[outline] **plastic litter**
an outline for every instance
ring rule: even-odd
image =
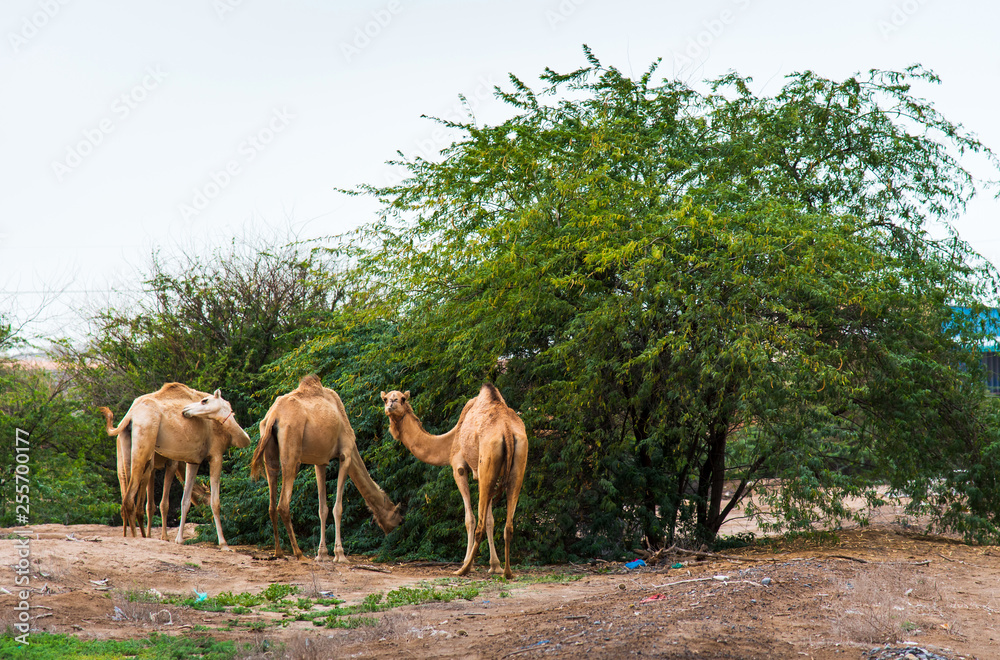
[[[640,559],[636,559],[636,560],[629,562],[625,564],[625,568],[630,570],[646,566],[645,560]]]
[[[666,600],[667,596],[661,593],[658,593],[643,599],[639,601],[640,604],[652,602],[662,600]]]
[[[193,589],[196,596],[196,602],[202,602],[206,600],[208,596],[207,592],[200,592],[196,590],[198,589]]]

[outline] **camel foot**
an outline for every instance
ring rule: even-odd
[[[222,544],[224,545],[220,545],[219,549],[223,551],[232,552],[236,552],[226,544]]]
[[[467,565],[469,566],[464,566],[457,570],[453,574],[457,576],[464,576],[471,570],[471,565]]]
[[[335,552],[334,563],[349,563],[346,554],[342,551],[338,552]]]
[[[514,577],[513,573],[509,568],[504,571],[504,578],[508,580],[512,580]]]
[[[498,564],[494,565],[491,564],[488,574],[492,575],[496,575],[504,572],[502,565]]]
[[[324,562],[329,561],[332,559],[329,554],[325,548],[319,550],[315,558],[314,557],[315,561],[319,561]]]

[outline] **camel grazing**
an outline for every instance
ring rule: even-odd
[[[464,502],[468,544],[465,560],[455,575],[465,575],[473,564],[475,553],[485,533],[488,540],[490,553],[490,574],[499,573],[501,568],[494,545],[492,508],[494,500],[505,488],[507,497],[507,516],[504,530],[505,548],[504,578],[514,577],[510,567],[510,549],[513,537],[513,518],[524,476],[528,452],[528,442],[524,424],[518,415],[507,405],[498,390],[492,384],[484,384],[477,397],[466,403],[455,427],[443,435],[431,435],[425,431],[409,404],[410,392],[381,392],[393,437],[402,442],[418,460],[433,465],[442,466],[449,465]],[[468,476],[469,469],[479,482],[479,514],[478,525],[472,510]]]
[[[123,519],[134,525],[138,492],[146,487],[151,474],[154,453],[161,454],[164,458],[186,463],[185,487],[181,505],[181,514],[176,543],[182,543],[185,519],[190,506],[199,466],[208,457],[210,464],[211,503],[220,549],[229,550],[221,528],[219,490],[223,453],[231,446],[242,448],[249,446],[250,438],[234,419],[231,406],[217,389],[213,395],[195,390],[181,383],[167,383],[159,391],[137,397],[117,428],[112,428],[113,418],[107,417],[108,435],[118,435],[129,448],[130,463],[122,506]]]
[[[277,398],[260,423],[260,440],[251,462],[251,479],[257,479],[265,466],[269,490],[269,513],[274,534],[275,557],[284,557],[279,540],[278,515],[282,518],[294,554],[298,560],[303,558],[291,524],[290,504],[294,483],[300,464],[314,465],[319,499],[320,541],[316,560],[329,558],[326,542],[326,524],[328,512],[326,488],[326,471],[328,463],[335,458],[340,460],[336,499],[333,511],[335,528],[334,562],[347,562],[341,539],[342,498],[346,474],[350,476],[371,511],[378,525],[387,533],[396,528],[402,519],[399,509],[371,478],[358,452],[354,433],[339,395],[324,386],[316,375],[310,375],[301,379],[297,389]],[[282,481],[279,501],[277,485],[279,467]]]

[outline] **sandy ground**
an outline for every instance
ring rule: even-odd
[[[482,593],[472,600],[406,606],[376,614],[380,624],[351,630],[320,629],[306,621],[280,624],[281,614],[256,611],[238,618],[246,625],[231,628],[232,612],[210,613],[177,606],[155,606],[157,621],[114,621],[114,606],[123,591],[157,589],[160,593],[190,595],[194,589],[214,595],[224,591],[258,593],[274,582],[298,585],[303,594],[330,592],[352,604],[371,594],[449,577],[457,565],[411,564],[374,564],[356,555],[348,565],[314,561],[272,560],[266,548],[238,547],[227,553],[209,545],[179,545],[154,539],[122,539],[120,527],[47,525],[2,530],[0,585],[14,594],[0,593],[0,628],[14,621],[16,542],[10,535],[30,531],[33,629],[95,638],[145,637],[151,632],[237,639],[266,650],[267,640],[284,642],[293,657],[462,658],[559,657],[618,658],[638,656],[668,658],[862,658],[888,641],[891,649],[917,646],[946,658],[1000,658],[1000,547],[969,547],[948,539],[918,535],[898,526],[879,524],[863,530],[840,531],[836,541],[826,538],[738,550],[702,560],[676,556],[659,565],[628,571],[620,564],[545,567],[521,570],[518,575],[537,579],[501,585],[489,579],[481,563],[467,581],[482,586]],[[575,581],[539,582],[538,577],[555,574],[580,576]]]

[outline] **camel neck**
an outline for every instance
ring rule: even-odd
[[[443,435],[433,435],[426,432],[418,420],[413,414],[409,412],[400,419],[390,417],[390,431],[395,438],[404,444],[417,459],[427,464],[441,466],[450,465],[453,441],[457,433],[458,425]]]

